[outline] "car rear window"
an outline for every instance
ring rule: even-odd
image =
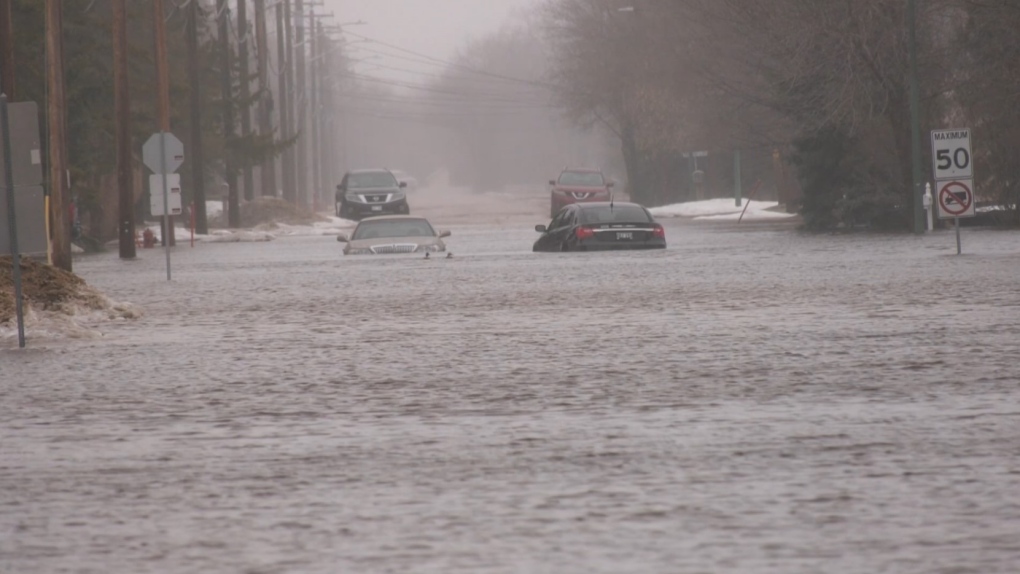
[[[641,207],[633,205],[616,205],[610,206],[586,207],[580,211],[580,215],[581,223],[588,224],[611,223],[650,223],[652,220],[646,210]]]

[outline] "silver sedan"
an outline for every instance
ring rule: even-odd
[[[350,237],[342,233],[337,236],[337,241],[346,243],[342,252],[346,255],[445,252],[447,247],[441,239],[450,235],[449,231],[436,231],[426,218],[406,215],[368,217],[359,222]]]

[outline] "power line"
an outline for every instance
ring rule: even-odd
[[[372,43],[405,53],[410,54],[429,61],[435,65],[442,65],[459,69],[480,75],[515,83],[519,83],[551,90],[555,90],[556,86],[542,81],[522,79],[477,69],[464,64],[438,58],[391,44],[366,36],[354,32],[346,31],[344,33],[366,41]]]

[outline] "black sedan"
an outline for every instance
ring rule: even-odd
[[[538,224],[535,229],[543,235],[534,243],[533,251],[579,251],[625,249],[661,249],[666,247],[665,233],[663,228],[643,206],[634,203],[614,202],[568,204],[556,214],[548,226]]]

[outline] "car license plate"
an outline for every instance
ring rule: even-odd
[[[617,232],[616,235],[617,240],[632,240],[633,238],[633,233],[631,232]]]
[[[371,210],[374,211],[382,211],[382,206],[372,206]]]

